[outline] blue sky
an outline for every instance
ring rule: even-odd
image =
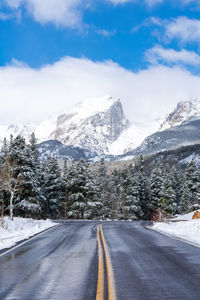
[[[101,0],[88,7],[82,7],[79,11],[80,3],[78,3],[77,9],[82,19],[72,24],[62,23],[62,14],[55,19],[50,17],[46,20],[45,12],[38,21],[31,10],[27,8],[26,1],[14,9],[8,4],[13,1],[5,2],[2,6],[0,19],[0,63],[2,66],[9,63],[13,58],[26,63],[33,68],[37,68],[56,61],[65,56],[79,57],[86,57],[92,60],[97,61],[111,60],[128,69],[137,70],[147,67],[148,63],[145,58],[145,52],[158,44],[167,49],[172,48],[178,51],[184,49],[197,51],[197,42],[181,44],[179,39],[174,39],[170,41],[166,41],[158,35],[163,33],[166,21],[170,22],[181,16],[186,16],[190,19],[198,19],[200,11],[194,4],[184,5],[178,4],[174,5],[172,1],[164,1],[149,5],[143,1],[130,1],[116,5],[109,1],[105,1]],[[160,26],[152,19],[161,21],[161,26]],[[65,17],[68,18],[67,12]]]
[[[144,113],[142,118],[152,119],[171,108],[180,100],[190,97],[200,97],[200,68],[200,0],[192,0],[86,0],[0,0],[0,92],[2,100],[2,107],[0,117],[3,123],[10,122],[10,117],[5,115],[5,111],[14,111],[9,115],[14,116],[17,107],[24,107],[29,100],[33,107],[33,114],[24,119],[21,113],[15,122],[26,121],[41,121],[47,115],[58,111],[54,104],[55,98],[59,96],[57,100],[60,109],[71,106],[85,97],[103,96],[101,94],[111,94],[115,97],[121,98],[129,118],[134,121],[139,113]],[[35,101],[40,104],[41,112],[36,109]],[[174,87],[174,82],[177,78],[177,88]],[[42,93],[35,94],[36,88]],[[146,86],[146,94],[142,89]],[[153,108],[149,115],[149,107]],[[91,79],[94,85],[91,88]]]

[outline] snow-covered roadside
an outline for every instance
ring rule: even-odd
[[[11,220],[7,217],[5,217],[2,224],[2,219],[0,219],[0,250],[14,246],[16,243],[20,241],[28,238],[44,230],[52,227],[59,224],[53,222],[50,220],[34,220],[30,218],[19,218],[15,217],[13,221]]]
[[[181,216],[179,216],[172,220],[178,221],[178,222],[160,223],[156,223],[150,228],[159,232],[185,241],[196,245],[200,246],[200,221],[199,219],[195,220],[192,220],[192,215],[193,217],[194,212]]]
[[[193,214],[194,216],[195,211],[191,212],[187,214],[183,215],[177,215],[174,219],[173,217],[172,221],[176,220],[174,221],[180,221],[185,220],[189,221],[192,220]],[[198,209],[197,211],[199,211]]]

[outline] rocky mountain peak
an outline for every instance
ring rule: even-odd
[[[37,126],[30,125],[18,125],[0,126],[0,142],[2,142],[4,137],[10,138],[11,133],[14,137],[19,134],[22,135],[28,140],[32,132],[34,132],[39,143],[50,140],[56,140],[61,142],[67,146],[72,146],[85,149],[98,154],[102,154],[109,153],[109,148],[112,143],[116,141],[119,137],[129,126],[129,122],[124,114],[122,105],[120,99],[116,99],[109,96],[104,96],[104,97],[88,99],[82,103],[77,104],[76,106],[64,112],[58,116],[55,116],[50,119],[45,120]]]
[[[114,99],[109,96],[92,99],[87,100],[69,111],[68,113],[58,116],[56,123],[55,130],[50,135],[50,139],[61,141],[64,144],[69,146],[71,145],[93,151],[99,154],[108,153],[109,151],[109,145],[114,142],[129,125],[129,123],[124,114],[122,105],[120,99]]]
[[[159,130],[163,130],[176,126],[180,125],[184,122],[192,118],[200,117],[200,100],[198,99],[190,99],[188,100],[179,102],[174,110],[167,115],[164,121],[161,125],[159,129]]]

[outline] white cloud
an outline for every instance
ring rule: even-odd
[[[3,13],[4,12],[0,12],[0,20],[5,21],[11,19],[12,19],[12,15]]]
[[[161,18],[155,17],[151,17],[146,19],[146,24],[151,24],[159,26],[162,26],[164,22]]]
[[[55,24],[57,26],[61,26],[75,28],[79,27],[82,23],[82,19],[84,10],[95,4],[97,0],[91,1],[93,0],[2,0],[1,6],[5,3],[13,12],[19,11],[24,7],[32,17],[36,21],[42,24],[51,23]],[[115,5],[125,4],[131,2],[139,4],[142,3],[150,7],[166,2],[170,2],[172,0],[141,0],[143,1],[135,0],[103,0],[112,3]],[[172,22],[167,29],[168,36],[172,38],[176,31],[182,30],[178,28],[181,21],[185,21],[179,18]],[[200,1],[192,0],[179,0],[177,4],[186,5],[193,3],[200,5]],[[10,14],[7,15],[2,13],[1,18],[5,20],[9,18]]]
[[[190,19],[186,17],[177,17],[179,18],[175,19],[167,24],[165,28],[165,34],[168,39],[171,40],[175,38],[184,43],[187,42],[196,42],[200,43],[200,20],[196,19]]]
[[[200,1],[198,0],[181,0],[182,4],[187,5],[194,4],[198,6],[200,5]]]
[[[146,27],[147,28],[154,27],[152,28],[157,27],[163,27],[165,25],[166,21],[156,17],[147,17],[149,18],[145,18],[144,20],[134,27],[133,27],[131,31],[132,33],[137,32],[142,28]],[[155,36],[155,31],[153,33]]]
[[[96,33],[105,37],[108,38],[116,34],[116,31],[115,30],[111,31],[103,29],[100,29],[96,30]]]
[[[111,2],[116,5],[121,4],[127,3],[130,2],[134,2],[138,0],[106,0],[110,2]]]
[[[164,2],[164,0],[145,0],[145,1],[149,6],[153,6]]]
[[[51,115],[67,112],[68,108],[89,97],[96,97],[108,94],[121,98],[126,114],[131,121],[146,122],[166,112],[180,100],[190,97],[200,97],[200,77],[192,75],[187,71],[177,67],[168,67],[160,65],[151,66],[147,69],[136,73],[125,69],[116,64],[111,61],[103,62],[94,62],[87,59],[78,59],[67,57],[54,64],[45,66],[36,70],[15,61],[14,65],[5,66],[0,68],[0,116],[1,124],[8,124],[26,122],[39,122]]]
[[[1,12],[0,10],[0,20],[5,21],[14,19],[18,21],[21,19],[21,15],[20,11],[17,11],[9,13]]]
[[[8,6],[12,9],[16,10],[22,8],[20,7],[25,7],[32,17],[38,22],[42,24],[53,23],[57,26],[64,26],[73,28],[77,27],[81,24],[82,18],[82,11],[86,4],[86,0],[4,0]]]
[[[141,2],[138,0],[106,0],[109,1],[116,5],[123,4],[130,2]],[[153,6],[160,3],[164,2],[164,0],[143,0],[143,4],[144,3],[150,6]]]
[[[184,49],[180,51],[177,51],[173,49],[164,49],[162,46],[158,45],[147,51],[145,57],[146,55],[146,60],[153,64],[160,63],[168,63],[179,64],[192,65],[196,66],[200,64],[200,55],[193,51],[188,51]]]

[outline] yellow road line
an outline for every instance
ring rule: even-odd
[[[96,300],[103,300],[104,298],[104,270],[103,255],[103,251],[100,238],[100,234],[99,229],[100,231],[100,227],[98,224],[97,231],[98,249],[98,253],[99,257],[98,262],[98,274],[97,289]]]
[[[100,231],[103,244],[105,254],[106,266],[107,272],[108,290],[108,300],[116,300],[116,293],[114,277],[111,261],[109,253],[106,242],[104,236],[103,232],[102,225],[100,227]]]

